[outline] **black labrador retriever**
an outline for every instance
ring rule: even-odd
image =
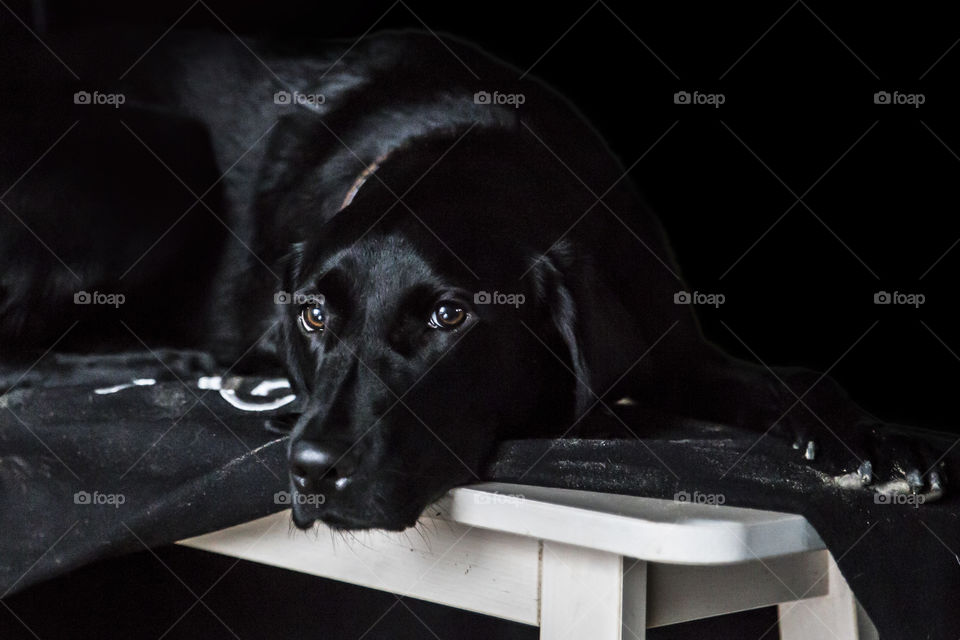
[[[48,42],[57,57],[29,42],[5,42],[3,83],[0,235],[0,343],[8,361],[25,346],[92,349],[167,345],[204,348],[238,370],[258,370],[271,360],[281,364],[304,400],[289,442],[294,523],[305,528],[318,519],[334,527],[403,529],[449,488],[475,480],[499,439],[590,435],[613,414],[630,435],[645,429],[637,414],[667,421],[693,417],[766,433],[834,473],[839,484],[940,496],[944,471],[905,437],[886,434],[880,421],[856,406],[828,377],[804,370],[769,370],[730,358],[703,339],[684,292],[662,229],[607,146],[573,106],[549,88],[460,40],[414,32],[388,32],[345,43],[241,41],[230,36],[173,32],[148,51],[135,36],[85,34]]]

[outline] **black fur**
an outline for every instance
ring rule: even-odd
[[[689,306],[675,304],[673,294],[684,287],[660,227],[605,144],[569,103],[544,86],[459,40],[407,32],[372,35],[350,49],[351,43],[246,43],[258,56],[230,36],[173,33],[124,75],[138,48],[114,42],[109,52],[91,56],[90,34],[58,45],[82,71],[85,84],[75,82],[42,52],[10,69],[3,94],[22,97],[23,86],[47,97],[40,118],[30,117],[34,102],[9,100],[3,108],[4,159],[0,179],[9,186],[75,118],[82,122],[4,200],[12,211],[0,210],[0,343],[7,358],[26,345],[43,350],[76,319],[82,321],[59,346],[76,350],[171,345],[210,350],[227,366],[258,370],[276,363],[284,368],[306,401],[290,438],[295,523],[306,527],[318,518],[343,528],[404,528],[449,487],[475,480],[498,439],[588,434],[613,413],[624,436],[643,435],[643,429],[616,400],[628,396],[640,410],[723,422],[781,437],[786,444],[816,442],[825,467],[838,474],[872,460],[876,477],[901,478],[930,461],[904,441],[875,452],[877,420],[858,408],[828,381],[803,371],[772,371],[735,361],[704,341]],[[323,295],[324,331],[305,332],[299,319],[303,305],[275,304],[279,291],[302,297]],[[81,308],[69,304],[78,290],[123,292],[129,302],[119,309]],[[94,88],[127,96],[119,110],[71,104],[73,91]],[[454,301],[466,311],[466,321],[450,330],[429,327],[430,315],[440,301]],[[521,107],[476,103],[477,91],[524,95]],[[277,90],[324,96],[313,105],[275,104]],[[340,207],[360,173],[385,157],[346,208]],[[483,304],[481,292],[513,295],[515,304]],[[923,480],[931,491],[942,489],[942,476]],[[170,235],[140,256],[175,221]],[[6,44],[20,54],[30,43]]]

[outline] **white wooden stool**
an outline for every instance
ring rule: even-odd
[[[779,608],[781,639],[827,638],[872,640],[878,637],[812,526],[800,515],[704,504],[697,493],[685,502],[521,485],[489,483],[455,489],[421,520],[419,531],[335,533],[320,525],[307,533],[291,530],[288,511],[180,542],[191,547],[408,596],[541,627],[541,639],[643,639],[648,628],[777,604]]]

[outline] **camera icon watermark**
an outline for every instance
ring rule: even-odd
[[[925,294],[919,293],[905,293],[897,291],[890,292],[884,291],[878,291],[874,293],[873,300],[874,304],[879,305],[895,305],[912,306],[917,309],[926,302],[926,298]]]
[[[279,491],[274,494],[274,503],[278,505],[287,506],[293,506],[294,504],[303,505],[318,506],[325,503],[325,495],[317,493],[301,493],[299,492],[293,493],[285,491]]]
[[[301,105],[311,107],[317,107],[325,103],[325,95],[318,93],[304,93],[297,91],[292,92],[284,90],[276,91],[273,97],[274,104],[281,105]]]
[[[905,494],[877,492],[874,495],[874,503],[880,505],[896,505],[919,506],[925,503],[926,497],[921,494]]]
[[[475,504],[482,505],[503,505],[515,507],[519,507],[525,499],[525,496],[521,494],[502,494],[498,492],[491,493],[479,492],[474,494],[473,498]]]
[[[674,104],[681,105],[704,105],[718,108],[726,102],[725,94],[721,93],[706,93],[698,91],[689,92],[687,91],[679,91],[674,93],[673,98]]]
[[[98,105],[111,106],[118,108],[126,102],[126,96],[121,93],[103,93],[96,91],[91,92],[82,90],[73,93],[73,103],[79,105]]]
[[[719,506],[725,504],[726,499],[724,494],[702,493],[696,490],[692,494],[686,491],[680,491],[675,493],[673,498],[674,502],[679,503],[704,504],[704,505]]]
[[[126,502],[126,498],[124,494],[120,493],[102,493],[98,491],[89,492],[81,490],[73,494],[73,498],[74,504],[80,505],[99,506],[112,506],[117,509]]]
[[[516,108],[525,103],[525,95],[521,93],[502,93],[498,91],[489,92],[487,91],[479,91],[474,94],[474,103],[480,105],[508,105]]]
[[[280,305],[294,305],[298,306],[315,305],[319,306],[325,304],[325,296],[321,294],[292,293],[284,291],[279,291],[274,293],[274,303]]]
[[[491,292],[483,291],[479,291],[474,294],[474,303],[478,305],[485,305],[494,304],[514,306],[516,309],[525,303],[525,295],[521,293],[502,293],[498,291]]]
[[[101,305],[112,306],[115,308],[125,304],[126,298],[124,294],[116,293],[108,293],[79,291],[74,293],[74,304],[79,305]]]
[[[886,91],[879,91],[874,93],[873,98],[874,104],[881,105],[904,105],[918,108],[926,102],[926,96],[922,93],[904,93],[897,91],[890,92]]]
[[[674,304],[683,305],[705,305],[717,308],[725,303],[726,299],[724,294],[720,293],[704,293],[696,291],[691,292],[682,290],[674,293],[673,298]]]

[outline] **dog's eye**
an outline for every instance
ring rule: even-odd
[[[451,329],[456,327],[462,323],[466,318],[467,314],[465,309],[460,304],[450,301],[443,301],[437,305],[432,314],[429,323],[430,327],[444,329]]]
[[[325,327],[325,319],[321,305],[308,305],[302,308],[299,318],[302,329],[307,332],[315,332],[322,331]]]

